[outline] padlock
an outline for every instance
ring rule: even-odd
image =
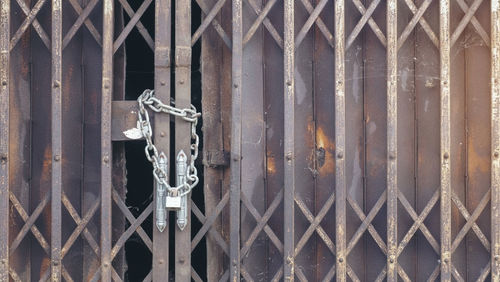
[[[174,192],[170,192],[172,193],[168,193],[166,197],[166,202],[165,202],[167,211],[168,210],[172,210],[177,211],[181,209],[181,197],[177,195],[177,193],[176,191],[174,196]]]

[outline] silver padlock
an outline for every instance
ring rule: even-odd
[[[180,198],[177,194],[177,192],[169,192],[171,193],[167,193],[165,205],[167,210],[172,210],[177,211],[181,209],[181,196]]]

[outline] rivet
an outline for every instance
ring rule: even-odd
[[[449,262],[448,258],[445,258],[444,261],[444,263],[448,263]]]
[[[495,158],[498,158],[499,157],[499,153],[497,152],[495,152],[494,155]]]
[[[5,80],[3,80],[2,83],[3,86],[6,86],[7,85],[7,81]]]
[[[6,260],[4,259],[3,258],[0,262],[3,266],[4,265],[6,264]]]
[[[179,82],[180,84],[184,84],[184,80],[180,80]]]
[[[389,260],[391,264],[394,263],[394,259],[390,258],[392,259]]]
[[[104,263],[104,267],[106,268],[109,267],[109,263]]]
[[[341,263],[344,261],[343,258],[340,258],[337,260]]]
[[[58,81],[54,81],[53,83],[53,87],[56,88],[58,88],[60,86],[60,82]]]
[[[160,83],[162,86],[166,85],[166,82],[165,81],[161,81]]]
[[[500,260],[500,256],[497,255],[494,257],[495,261],[499,261]]]
[[[159,262],[160,265],[164,263],[164,260],[162,259],[160,259]]]
[[[443,157],[445,158],[443,159],[448,159],[449,157],[449,153],[447,152],[445,152]]]
[[[239,158],[236,156],[234,156],[233,159],[233,161],[239,161]]]
[[[185,259],[184,258],[180,258],[179,261],[182,265],[183,264],[185,263]]]
[[[496,77],[494,80],[495,85],[496,84],[498,83],[498,79]]]
[[[109,89],[109,83],[105,83],[104,86],[105,89]]]
[[[290,152],[286,154],[286,159],[287,161],[291,161],[292,159],[292,153]]]
[[[55,161],[60,161],[60,155],[55,155],[54,158]]]
[[[445,79],[442,83],[444,83],[442,84],[446,86],[448,83],[447,79],[446,81]]]
[[[233,264],[232,262],[233,266],[236,266],[237,265],[237,261],[235,260],[233,260]]]
[[[234,88],[238,88],[238,84],[234,84]]]
[[[103,162],[106,163],[110,162],[109,161],[109,157],[108,156],[104,156],[103,158]]]
[[[337,154],[337,158],[342,159],[343,158],[343,154],[340,150]]]
[[[389,156],[390,161],[391,160],[395,160],[396,158],[395,153],[390,153]]]
[[[337,81],[338,86],[339,85],[342,85],[343,84],[341,80]]]
[[[289,86],[293,85],[291,84],[293,83],[289,80],[285,83]]]
[[[164,137],[165,136],[165,132],[161,131],[160,134],[161,137]]]
[[[0,161],[3,165],[4,164],[7,162],[7,155],[5,154],[1,154],[0,157]]]

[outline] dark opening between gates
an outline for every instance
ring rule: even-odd
[[[127,178],[126,205],[135,217],[139,216],[153,200],[153,185],[152,166],[147,160],[144,154],[145,141],[127,141],[125,147]],[[144,90],[154,88],[154,54],[136,28],[127,37],[125,45],[126,55],[126,100],[136,100]],[[127,268],[125,275],[125,281],[142,281],[152,268],[152,254],[135,232],[125,244],[125,253]],[[200,64],[201,40],[192,48],[191,87],[192,102],[199,112],[201,109],[201,79]],[[175,214],[171,212],[168,217],[169,223],[169,280],[173,281],[175,272],[175,237],[174,226],[176,229]],[[191,261],[193,266],[201,277],[206,277],[206,257],[205,238],[193,252]],[[192,193],[192,199],[200,208],[204,210],[203,197],[203,168],[201,164],[201,152],[197,162],[198,173],[200,182]],[[154,5],[151,5],[140,19],[142,23],[154,37],[154,24],[155,12]],[[201,12],[196,4],[192,6],[192,30],[196,30],[201,23]],[[152,214],[141,225],[151,239],[155,227]],[[192,236],[201,228],[200,222],[193,216],[191,220]],[[175,126],[171,122],[171,152],[175,152]],[[175,36],[174,23],[175,17],[172,13],[172,44],[171,49],[175,50]],[[198,124],[198,133],[200,137],[200,153],[203,147],[203,138],[201,130],[202,122],[201,119]],[[142,3],[138,0],[130,3],[135,11]],[[173,166],[169,165],[171,182],[175,181]],[[175,100],[175,83],[171,83],[171,95]],[[172,65],[171,82],[175,81],[175,72]],[[125,14],[125,26],[131,18]],[[173,1],[172,11],[175,11],[175,1]],[[169,158],[169,164],[173,163]]]

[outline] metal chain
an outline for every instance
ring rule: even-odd
[[[156,181],[167,187],[168,192],[175,193],[179,196],[183,196],[189,193],[198,184],[199,180],[197,174],[197,170],[194,164],[198,156],[199,138],[196,132],[196,128],[200,114],[192,104],[190,108],[180,109],[174,106],[165,104],[154,96],[154,90],[147,89],[138,98],[139,109],[138,114],[138,125],[140,130],[146,141],[145,153],[146,157],[153,165],[153,175]],[[168,182],[167,175],[163,168],[159,166],[158,160],[159,156],[158,150],[152,140],[153,133],[148,112],[146,106],[150,108],[153,112],[170,114],[181,118],[191,124],[191,138],[194,142],[190,145],[191,155],[191,159],[187,171],[187,182],[175,187],[171,187]]]

